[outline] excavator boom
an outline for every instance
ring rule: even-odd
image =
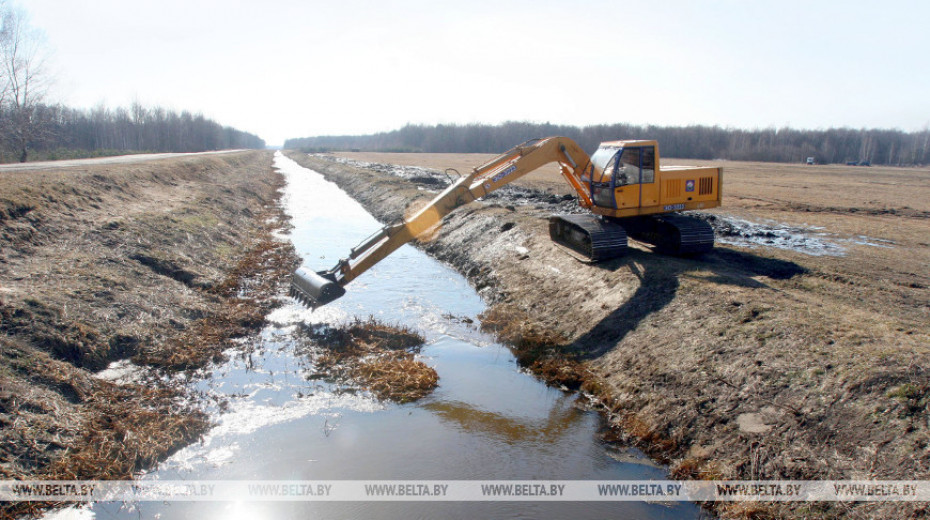
[[[590,165],[590,157],[572,140],[561,136],[527,141],[475,168],[467,175],[461,177],[413,215],[402,222],[386,226],[351,250],[349,257],[340,260],[331,270],[315,272],[302,267],[295,272],[291,287],[291,295],[311,307],[323,306],[345,294],[344,286],[399,248],[430,230],[455,209],[484,196],[551,162],[559,162],[564,177],[578,192],[580,206],[591,208],[592,200],[583,187],[581,175]]]

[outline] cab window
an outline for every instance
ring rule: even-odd
[[[640,148],[625,148],[621,156],[617,172],[616,185],[621,186],[639,183],[640,175],[639,167],[640,163]]]
[[[611,178],[616,168],[619,149],[614,147],[605,147],[597,150],[591,159],[592,165],[592,172],[600,171],[600,175],[594,175],[593,182],[598,183],[610,183]]]
[[[653,183],[655,179],[655,148],[650,146],[648,147],[636,147],[624,149],[620,159],[620,163],[617,172],[616,186],[620,186],[643,183],[644,184]]]
[[[642,148],[642,183],[645,184],[654,182],[655,178],[655,147],[650,146]]]

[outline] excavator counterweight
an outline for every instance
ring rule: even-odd
[[[706,252],[713,247],[713,230],[702,220],[681,215],[676,212],[712,208],[720,205],[722,194],[722,167],[672,167],[661,170],[658,144],[654,141],[615,141],[603,143],[591,157],[572,140],[562,136],[527,141],[477,167],[469,174],[461,177],[411,217],[401,222],[386,226],[350,251],[350,255],[328,271],[315,271],[300,267],[294,274],[290,294],[303,304],[314,308],[331,302],[344,295],[347,284],[404,244],[429,232],[450,212],[514,181],[548,163],[557,162],[563,176],[576,192],[580,206],[591,213],[576,215],[555,215],[550,218],[549,229],[552,240],[586,262],[599,262],[620,256],[626,252],[628,235],[668,254],[691,255]]]

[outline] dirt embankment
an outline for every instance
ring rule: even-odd
[[[0,478],[73,479],[126,478],[197,438],[208,426],[207,418],[180,388],[169,388],[159,374],[196,369],[222,357],[231,340],[259,327],[296,260],[290,245],[271,236],[287,222],[277,202],[284,179],[271,168],[271,152],[244,152],[114,165],[97,165],[50,171],[0,172],[0,440]],[[104,377],[111,361],[131,359],[137,367],[133,382]]]
[[[925,479],[930,477],[930,430],[927,419],[930,355],[928,275],[905,262],[876,265],[874,256],[854,250],[842,258],[815,257],[788,250],[720,246],[702,258],[688,259],[661,256],[636,245],[626,257],[595,266],[578,263],[550,242],[545,221],[550,206],[492,201],[463,207],[445,219],[440,230],[421,248],[464,273],[495,310],[521,317],[526,330],[553,331],[567,339],[560,348],[566,357],[582,360],[585,389],[595,395],[620,437],[638,444],[657,459],[670,463],[672,474],[680,478],[770,479]],[[291,153],[293,159],[328,176],[383,221],[393,221],[434,195],[423,186],[388,174]],[[741,518],[900,518],[926,515],[924,504],[728,504],[714,506],[722,516]],[[898,245],[905,248],[927,246],[916,242]]]

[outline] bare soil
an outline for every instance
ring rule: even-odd
[[[509,322],[509,336],[539,338],[551,348],[526,360],[529,365],[561,355],[568,382],[581,387],[617,428],[609,435],[641,446],[680,478],[778,479],[930,479],[930,428],[926,406],[930,400],[930,251],[930,169],[815,166],[724,162],[724,206],[711,213],[724,222],[739,219],[770,227],[786,226],[838,244],[836,255],[815,255],[803,249],[764,244],[718,244],[714,251],[697,258],[664,257],[635,242],[627,256],[595,266],[578,262],[550,242],[545,219],[569,192],[556,171],[540,171],[517,182],[538,195],[527,202],[495,198],[456,210],[420,248],[462,272],[491,305],[490,321]],[[295,160],[328,176],[383,221],[392,221],[434,196],[430,183],[401,178],[380,166],[358,167],[325,157],[290,154]],[[725,503],[710,506],[724,518],[902,518],[927,516],[927,504],[793,504]],[[463,171],[484,161],[488,156],[424,154],[339,154],[357,160]],[[707,162],[663,159],[665,164],[703,164]],[[559,373],[560,369],[544,362],[538,372]]]
[[[66,169],[0,172],[0,479],[95,479],[128,478],[198,438],[210,425],[198,402],[173,378],[161,376],[203,368],[233,345],[233,340],[259,328],[296,261],[291,245],[272,236],[287,223],[278,202],[284,179],[271,168],[271,152],[243,152],[230,154],[190,156],[122,164],[81,164]],[[133,361],[131,378],[111,378],[104,369],[116,360]],[[0,510],[0,516],[27,513],[33,506],[21,504]]]

